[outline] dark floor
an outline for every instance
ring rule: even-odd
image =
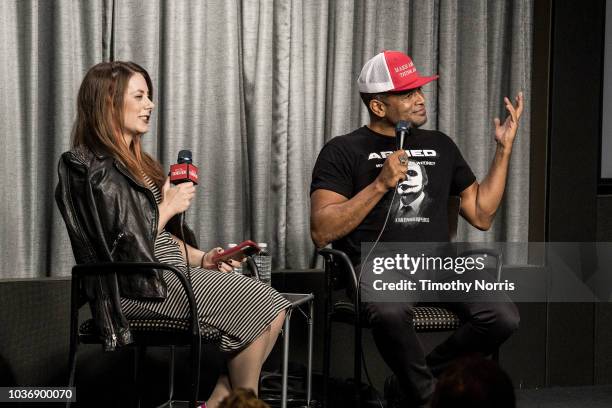
[[[612,385],[606,385],[604,386],[562,387],[556,387],[528,390],[517,390],[517,408],[607,408],[612,407]]]
[[[600,386],[562,387],[552,387],[548,388],[516,390],[517,404],[517,408],[608,408],[612,407],[612,385],[604,385]],[[342,389],[332,390],[332,396],[338,393],[345,396],[331,403],[331,408],[348,408],[354,406],[347,396],[350,395],[350,390]],[[365,397],[361,405],[365,408],[381,408],[381,404],[385,405],[383,401],[377,401],[374,394],[370,394],[369,398]],[[291,407],[304,406],[301,404],[294,405],[290,404]],[[316,408],[320,405],[315,405]]]
[[[517,408],[608,408],[612,407],[612,385],[604,385],[600,386],[562,387],[539,388],[541,389],[516,390],[517,404]],[[372,395],[368,401],[363,404],[364,408],[380,408],[380,404]],[[349,402],[342,404],[334,403],[331,404],[333,408],[347,408],[354,405]],[[346,396],[346,389],[341,392]]]

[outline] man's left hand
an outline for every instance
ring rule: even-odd
[[[494,118],[495,130],[495,139],[498,144],[506,150],[510,151],[518,128],[520,118],[523,111],[523,95],[521,91],[515,98],[515,104],[514,106],[506,96],[504,99],[505,107],[509,114],[502,125],[499,118]]]

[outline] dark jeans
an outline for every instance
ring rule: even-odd
[[[517,308],[510,300],[493,302],[477,301],[481,299],[470,299],[470,301],[446,303],[442,305],[456,312],[464,324],[426,357],[413,327],[413,313],[414,303],[405,302],[401,303],[386,302],[368,303],[361,304],[364,316],[371,325],[374,339],[378,349],[384,360],[397,377],[401,386],[413,405],[423,404],[430,398],[434,387],[433,377],[438,375],[453,359],[466,353],[475,352],[490,354],[518,328],[519,316]]]

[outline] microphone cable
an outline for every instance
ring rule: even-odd
[[[179,216],[179,220],[181,237],[185,254],[186,268],[187,273],[186,273],[188,281],[192,284],[190,266],[188,250],[188,246],[187,246],[184,233],[185,217],[185,212],[182,212]]]
[[[180,183],[184,181],[191,181],[195,184],[197,184],[197,167],[193,166],[192,159],[192,154],[190,150],[181,150],[179,152],[176,166],[186,165],[186,169],[183,169],[182,174],[181,174],[180,169],[177,169],[177,174],[181,175],[181,181],[172,182],[173,184]],[[186,273],[188,281],[192,284],[189,256],[188,246],[185,239],[185,235],[184,231],[185,227],[185,210],[179,214],[180,237],[182,241],[185,254]],[[192,166],[195,171],[195,181],[190,176],[190,166]],[[169,177],[171,176],[175,165],[171,165]],[[182,175],[186,174],[187,180]]]
[[[386,228],[389,218],[397,193],[397,191],[400,181],[399,179],[396,183],[391,201],[388,208],[383,225],[375,241],[361,264],[357,284],[357,306],[360,307],[361,301],[361,280],[364,268],[368,261],[370,256],[378,244]],[[367,368],[366,360],[364,351],[362,346],[361,351],[361,357],[366,378],[371,388],[375,391],[378,404],[383,408],[382,402],[380,399],[380,394],[376,388],[374,387]],[[398,150],[403,149],[404,136],[402,135],[398,146]],[[411,126],[403,123],[401,124],[404,126],[408,126],[408,130]],[[358,317],[360,315],[360,311],[356,311]],[[402,122],[401,120],[398,126]],[[360,325],[360,322],[356,323]],[[355,379],[359,381],[361,379]]]
[[[360,291],[361,287],[360,285],[363,269],[373,251],[378,244],[381,237],[386,228],[390,214],[391,210],[393,206],[400,180],[399,179],[396,183],[391,201],[388,208],[384,223],[375,241],[367,255],[365,259],[361,264],[358,280],[358,298],[360,301]],[[396,133],[400,127],[403,129],[405,128],[409,130],[411,126],[409,122],[401,121],[396,125]],[[400,138],[400,142],[396,146],[398,147],[397,151],[403,149],[404,139],[404,135],[403,132]]]
[[[384,223],[375,241],[363,262],[361,264],[357,285],[357,305],[360,306],[361,302],[361,279],[364,268],[370,256],[379,242],[382,235],[385,231],[393,204],[395,199],[400,181],[398,180],[394,189],[394,192],[385,219]],[[380,408],[383,408],[383,404],[380,398],[380,394],[374,386],[368,371],[367,366],[364,349],[365,348],[361,347],[361,357],[366,378],[370,386],[375,392],[378,404],[379,404]],[[356,311],[359,317],[360,311]],[[360,325],[360,321],[356,323]],[[361,379],[355,379],[359,381]]]

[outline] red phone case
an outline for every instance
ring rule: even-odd
[[[213,257],[213,262],[215,263],[231,259],[239,260],[243,258],[257,253],[261,251],[261,250],[256,243],[250,240],[247,240],[232,248],[227,249]]]

